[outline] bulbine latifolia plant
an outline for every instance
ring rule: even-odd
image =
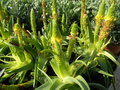
[[[29,16],[30,30],[26,30],[24,22],[20,22],[20,19],[13,16],[9,14],[1,3],[0,10],[0,71],[0,83],[1,81],[0,88],[2,90],[9,90],[13,89],[16,90],[23,89],[27,89],[31,88],[37,90],[93,90],[102,89],[106,90],[112,82],[114,87],[115,82],[115,78],[113,72],[112,64],[114,63],[120,67],[120,63],[116,60],[112,54],[104,49],[110,42],[112,40],[108,36],[114,25],[116,19],[115,12],[115,8],[116,4],[115,0],[110,0],[109,2],[110,4],[108,8],[106,8],[106,4],[107,0],[101,0],[101,2],[94,18],[91,18],[88,11],[87,0],[80,0],[79,5],[80,13],[77,13],[80,17],[79,23],[70,19],[66,15],[66,13],[60,13],[58,8],[61,8],[59,4],[58,5],[58,0],[51,0],[51,9],[46,6],[49,3],[48,0],[39,0],[42,6],[40,10],[42,16],[42,21],[41,28],[37,28],[38,23],[36,21],[40,19],[36,15],[36,8],[32,8]],[[51,16],[48,16],[47,12],[51,12]],[[99,76],[101,80],[98,80]],[[95,81],[95,77],[98,81]],[[73,2],[78,2],[77,0]],[[35,4],[38,5],[38,3]],[[66,11],[69,12],[69,10]]]

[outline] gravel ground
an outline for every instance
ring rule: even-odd
[[[117,67],[114,73],[115,75],[115,82],[116,90],[120,90],[120,67]],[[114,90],[112,86],[113,85],[111,85],[108,90]],[[118,60],[120,63],[120,56],[119,54]]]

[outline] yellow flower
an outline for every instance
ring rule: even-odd
[[[13,29],[15,33],[15,34],[19,35],[17,34],[21,33],[21,27],[17,22],[15,25],[14,23]]]

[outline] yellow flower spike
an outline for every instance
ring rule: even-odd
[[[104,19],[106,21],[116,21],[116,17],[112,16],[111,17],[105,16]]]
[[[78,34],[78,25],[75,23],[72,24],[70,35],[71,34],[73,36],[79,35]]]
[[[85,37],[89,42],[93,43],[93,33],[91,28],[90,25],[89,17],[88,16],[85,4],[85,0],[82,0],[81,5],[81,14],[80,23],[81,31],[80,38],[82,34],[83,36],[81,37],[84,37],[85,35]]]
[[[57,9],[56,0],[52,0],[52,34],[51,38],[52,50],[54,53],[54,57],[50,62],[51,65],[54,71],[59,78],[62,79],[67,76],[70,76],[71,74],[69,71],[68,66],[69,68],[69,63],[67,62],[64,54],[62,50],[62,45],[60,44],[62,41],[62,37],[61,33],[59,29],[57,19],[58,21],[57,13]]]
[[[62,37],[59,37],[55,36],[57,37],[52,37],[51,39],[51,43],[54,44],[56,40],[59,44],[60,43],[62,42]]]
[[[56,0],[53,0],[52,7],[52,32],[51,43],[54,44],[56,40],[59,44],[60,43],[62,42],[62,36],[58,27],[57,18],[57,13]]]
[[[14,23],[13,29],[15,34],[18,35],[20,32],[21,34],[21,27],[17,22],[15,25]]]
[[[112,3],[108,10],[108,12],[106,16],[104,18],[103,26],[100,32],[99,37],[100,40],[106,39],[108,36],[110,31],[114,24],[115,19],[116,21],[115,12],[115,0],[112,0]]]
[[[13,29],[15,34],[17,35],[20,47],[22,46],[22,30],[21,26],[17,23],[15,25],[14,23]]]
[[[95,17],[96,22],[95,20],[96,23],[94,35],[94,42],[95,44],[98,40],[98,34],[100,30],[101,24],[104,18],[105,10],[105,0],[102,0],[102,4],[101,2],[97,15]]]
[[[78,34],[78,28],[79,28],[77,24],[75,23],[72,24],[70,35],[71,33],[71,37],[69,41],[68,47],[66,52],[66,56],[69,61],[71,57],[71,55],[72,53],[76,43],[76,38]]]
[[[97,16],[99,15],[95,16],[96,22],[96,24],[101,24],[101,20],[105,19],[104,18],[104,16]]]

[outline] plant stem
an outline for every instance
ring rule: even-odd
[[[94,35],[94,42],[95,44],[98,40],[98,36],[102,22],[103,18],[104,20],[105,8],[105,0],[102,0],[102,3],[101,3],[97,14],[95,18],[96,19],[96,23]]]
[[[58,18],[57,13],[56,0],[53,0],[52,3],[52,32],[51,43],[53,44],[57,41],[59,43],[63,42],[62,41],[62,36],[58,27],[57,18]]]
[[[104,20],[103,25],[104,25],[101,30],[99,35],[99,39],[102,40],[108,39],[107,38],[108,36],[110,31],[113,26],[115,19],[116,21],[115,12],[115,2],[112,2],[112,3],[108,10],[107,14],[104,18]]]
[[[37,39],[37,38],[36,25],[35,14],[33,9],[31,9],[30,17],[31,21],[31,26],[33,33],[34,38]]]
[[[46,4],[45,0],[42,0],[42,8],[43,16],[42,14],[43,18],[43,23],[45,31],[47,28],[46,15],[46,6],[45,8]]]
[[[71,33],[69,42],[66,54],[67,59],[70,60],[72,52],[73,52],[74,46],[76,42],[76,37],[78,33],[78,25],[74,23],[73,22],[71,29]]]
[[[81,21],[80,19],[81,27],[81,34],[85,35],[86,40],[90,40],[88,41],[92,43],[93,41],[93,35],[92,31],[89,20],[87,13],[85,4],[85,0],[82,0],[81,11]]]

